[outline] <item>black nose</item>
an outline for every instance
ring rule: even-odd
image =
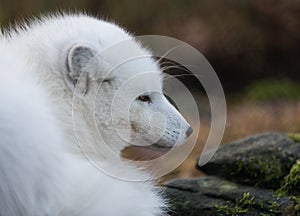
[[[188,137],[192,134],[193,130],[192,127],[189,127],[186,132],[186,137]]]

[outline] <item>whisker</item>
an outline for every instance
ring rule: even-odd
[[[191,71],[184,67],[180,66],[171,66],[164,68],[163,72],[167,71],[165,70],[173,69],[177,69],[187,72],[187,74],[191,74],[194,75]]]
[[[174,66],[175,64],[175,62],[171,61],[166,61],[164,62],[163,62],[159,64],[161,67],[168,66]]]
[[[166,66],[162,68],[162,72],[166,72],[166,70],[173,69],[178,69],[188,72],[188,74],[192,74],[194,73],[192,71],[185,67],[190,67],[199,68],[199,66],[195,65],[183,65],[185,66],[179,65],[172,65],[170,66]],[[201,76],[193,74],[196,76],[198,77],[202,77]]]
[[[166,66],[162,68],[162,71],[165,72],[166,70],[173,69],[180,69],[185,70],[184,67],[183,67],[179,65],[173,65],[169,66]]]
[[[172,48],[166,51],[164,55],[163,53],[163,56],[160,57],[157,62],[159,62],[157,63],[161,62],[162,58],[163,59],[170,53],[176,49],[184,45],[179,45],[177,46]]]
[[[192,74],[188,73],[190,74],[183,74],[175,75],[171,75],[169,74],[164,77],[164,81],[165,80],[172,78],[182,77],[189,76],[199,77],[199,78],[202,76],[198,75]]]

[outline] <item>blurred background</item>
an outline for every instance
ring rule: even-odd
[[[233,0],[229,1],[221,0],[142,0],[133,0],[129,1],[121,0],[27,0],[0,0],[0,20],[2,27],[6,27],[19,21],[37,15],[58,11],[85,11],[90,14],[114,21],[137,35],[153,34],[170,36],[179,39],[188,43],[200,51],[209,61],[217,73],[223,85],[227,100],[228,110],[228,116],[226,129],[222,143],[227,143],[254,134],[267,131],[296,132],[300,131],[300,40],[300,0],[287,0],[283,1],[269,0],[256,1],[252,0]],[[165,177],[164,180],[176,177],[186,177],[202,175],[195,167],[195,163],[206,140],[210,125],[209,112],[208,112],[207,102],[200,102],[201,121],[201,131],[198,143],[188,160],[172,173]],[[192,79],[185,82],[201,95],[201,88],[197,88]]]

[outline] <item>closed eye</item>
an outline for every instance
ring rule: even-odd
[[[151,98],[147,95],[142,95],[137,98],[137,99],[143,102],[146,102],[151,103]]]

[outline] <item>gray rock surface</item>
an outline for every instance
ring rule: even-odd
[[[276,133],[266,133],[251,137],[220,147],[210,162],[199,168],[211,176],[188,179],[179,179],[171,181],[165,184],[165,192],[171,203],[170,215],[209,216],[282,216],[300,216],[300,139],[300,134],[290,135],[291,139],[287,135]]]
[[[278,188],[283,179],[289,172],[292,166],[300,156],[300,144],[292,140],[283,134],[277,133],[266,133],[251,137],[229,144],[221,146],[211,160],[203,166],[199,167],[199,169],[210,175],[214,175],[222,177],[242,184],[253,185],[266,188]]]
[[[286,197],[278,198],[276,194],[270,190],[247,186],[240,185],[220,178],[218,177],[210,176],[208,177],[204,177],[189,179],[179,179],[171,181],[165,184],[166,189],[165,192],[171,203],[171,207],[170,214],[174,216],[204,216],[227,215],[240,215],[251,216],[274,215],[285,215],[284,213],[291,203],[290,198]]]

